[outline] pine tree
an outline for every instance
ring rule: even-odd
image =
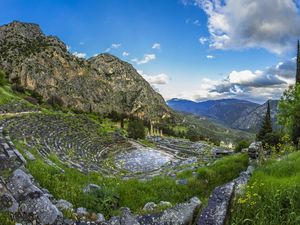
[[[297,44],[297,64],[296,79],[296,84],[300,84],[300,44],[298,39]]]
[[[266,138],[266,135],[272,133],[273,129],[272,131],[271,113],[270,107],[270,103],[268,100],[267,105],[267,110],[265,115],[264,120],[258,134],[257,135],[257,140],[262,141],[264,142]]]

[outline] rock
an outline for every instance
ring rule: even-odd
[[[262,142],[254,142],[252,143],[251,143],[248,149],[248,154],[251,159],[258,159],[260,153],[261,155],[263,151],[263,149]]]
[[[157,209],[157,204],[156,204],[153,202],[148,202],[148,204],[147,202],[143,208],[144,211],[151,211],[155,209],[156,207]]]
[[[108,222],[109,225],[141,225],[137,220],[135,216],[133,215],[132,214],[129,208],[121,208],[122,212],[122,215],[119,217],[112,217]]]
[[[79,215],[77,216],[83,217],[88,215],[88,213],[86,209],[87,208],[79,207],[81,208],[77,208],[76,213],[77,214]]]
[[[18,169],[14,171],[12,176],[9,180],[8,184],[7,185],[8,190],[10,191],[16,200],[21,200],[27,198],[27,197],[34,198],[40,197],[43,194],[42,191],[33,184],[29,176],[23,170],[19,169]]]
[[[19,205],[18,203],[10,193],[7,192],[3,194],[1,192],[0,195],[0,201],[1,203],[0,207],[0,211],[5,211],[13,213],[16,213],[18,211]]]
[[[84,186],[83,192],[85,193],[89,193],[97,191],[101,189],[101,187],[95,184],[88,184],[85,188]]]
[[[137,220],[140,224],[145,225],[187,225],[192,224],[194,216],[196,215],[197,211],[201,204],[201,201],[196,197],[192,197],[188,203],[182,203],[175,206],[171,208],[167,209],[160,213],[144,215],[145,216],[138,216]]]
[[[103,214],[99,213],[97,213],[97,218],[96,222],[100,223],[98,222],[104,222],[105,220],[105,216],[104,218]]]
[[[120,219],[120,225],[139,225],[141,224],[137,221],[135,216],[133,216],[129,208],[123,208],[122,211],[123,212],[122,215]]]
[[[50,224],[54,224],[54,222],[59,218],[57,217],[62,217],[62,213],[55,207],[47,197],[43,196],[41,196],[41,197],[33,199],[32,198],[28,198],[23,202],[20,205],[20,213],[22,214],[22,218],[27,218],[28,223],[34,219],[37,220],[37,223],[43,225]]]
[[[160,201],[158,205],[158,206],[163,207],[172,207],[172,204],[170,202],[166,201]]]
[[[225,220],[228,213],[230,201],[233,194],[235,182],[230,182],[222,186],[215,188],[212,194],[209,199],[208,204],[202,211],[200,217],[198,218],[197,225],[221,225],[225,224]]]
[[[27,158],[28,158],[28,160],[32,161],[36,160],[35,156],[28,151],[26,150],[24,150]]]
[[[58,209],[63,210],[71,210],[73,209],[73,205],[69,202],[63,199],[61,199],[57,201],[56,206]]]
[[[188,183],[187,179],[179,179],[181,180],[176,180],[176,184],[186,185]]]

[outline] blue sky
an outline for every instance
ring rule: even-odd
[[[234,97],[248,99],[253,101],[262,102],[270,98],[278,98],[286,87],[293,82],[294,72],[295,40],[300,37],[300,29],[294,25],[300,24],[299,8],[293,0],[148,0],[87,0],[83,1],[49,0],[15,0],[7,1],[0,0],[1,11],[0,16],[0,24],[5,24],[15,20],[38,23],[46,35],[56,35],[70,47],[70,51],[80,57],[91,57],[96,54],[108,52],[130,63],[167,99],[176,97],[197,100]]]

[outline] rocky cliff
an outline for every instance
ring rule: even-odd
[[[63,105],[76,110],[85,112],[108,113],[115,111],[121,113],[133,114],[145,118],[154,119],[158,119],[171,116],[172,112],[165,103],[163,98],[157,93],[152,88],[133,67],[133,66],[109,54],[100,54],[87,60],[79,58],[68,52],[66,45],[55,36],[45,36],[38,25],[30,23],[24,23],[15,21],[11,23],[0,27],[0,68],[6,72],[11,82],[16,82],[26,89],[35,91],[41,95],[46,100],[53,98],[59,98]]]

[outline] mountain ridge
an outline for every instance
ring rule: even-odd
[[[39,25],[32,23],[26,23],[15,21],[0,27],[0,66],[6,73],[10,81],[16,83],[26,89],[36,92],[46,100],[53,98],[60,98],[63,106],[79,111],[106,114],[113,112],[131,114],[144,118],[155,120],[171,117],[174,113],[166,104],[162,96],[153,89],[150,85],[136,70],[131,64],[123,61],[116,57],[106,53],[95,56],[88,59],[82,59],[75,56],[68,52],[66,45],[58,38],[52,35],[46,36],[42,31]]]

